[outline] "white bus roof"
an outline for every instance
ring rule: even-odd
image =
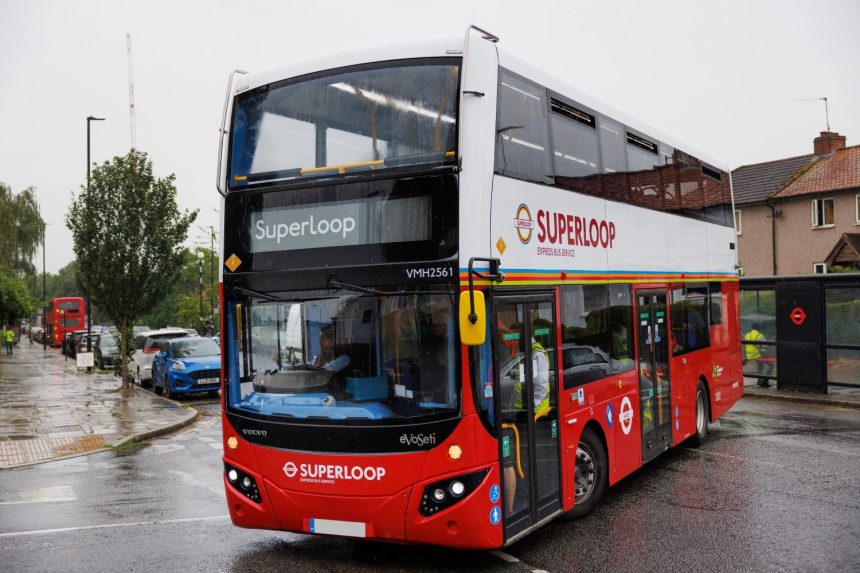
[[[233,87],[233,95],[264,85],[286,79],[326,70],[356,65],[404,59],[452,56],[461,56],[464,49],[464,36],[448,36],[412,41],[403,41],[353,48],[321,54],[238,76]],[[501,66],[519,74],[553,91],[572,99],[633,129],[691,155],[708,164],[726,172],[730,171],[728,165],[646,123],[641,121],[585,92],[568,82],[543,70],[537,66],[527,62],[504,50],[502,39],[498,50]]]

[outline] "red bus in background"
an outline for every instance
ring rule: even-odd
[[[232,522],[235,526],[466,548],[497,548],[509,545],[555,517],[588,515],[610,486],[680,443],[701,444],[709,426],[743,395],[736,241],[729,169],[506,52],[494,36],[474,28],[463,38],[334,54],[260,72],[234,75],[226,100],[219,171],[222,221],[221,317],[224,483]]]
[[[84,328],[86,324],[85,307],[84,299],[80,297],[58,297],[53,300],[46,313],[46,327],[50,346],[57,347],[61,346],[66,333]]]

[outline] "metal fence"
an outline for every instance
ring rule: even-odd
[[[778,388],[827,394],[827,386],[860,387],[860,274],[828,274],[797,277],[758,277],[741,279],[741,334],[745,376],[758,378],[762,381],[776,380]]]

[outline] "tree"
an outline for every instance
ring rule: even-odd
[[[44,225],[35,196],[35,190],[32,186],[15,195],[7,184],[0,183],[0,268],[4,268],[13,273],[19,271],[26,274],[35,274],[35,268],[32,261],[37,249],[41,245]]]
[[[35,196],[35,190],[31,187],[15,195],[7,184],[0,183],[0,319],[7,323],[14,323],[29,316],[37,306],[37,301],[31,296],[23,276],[35,274],[35,268],[32,262],[33,257],[42,240],[44,229],[44,225]]]
[[[0,325],[10,324],[8,325],[16,324],[23,319],[29,317],[35,311],[37,304],[35,300],[31,298],[28,292],[27,287],[24,281],[11,275],[7,272],[0,269]]]
[[[122,391],[128,390],[128,359],[131,348],[131,330],[136,321],[151,310],[169,291],[183,260],[182,243],[198,212],[180,212],[176,204],[175,174],[160,179],[154,176],[151,162],[145,152],[134,151],[105,163],[93,170],[89,187],[83,186],[73,201],[66,218],[66,224],[72,232],[76,258],[79,284],[120,329]]]

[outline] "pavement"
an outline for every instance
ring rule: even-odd
[[[817,394],[777,389],[776,380],[771,380],[768,388],[758,387],[758,378],[744,377],[744,395],[748,397],[813,404],[837,407],[860,408],[860,387],[845,387],[828,385],[828,394]]]
[[[131,441],[141,441],[170,432],[194,422],[199,411],[189,405],[164,398],[135,386],[126,394],[119,392],[119,379],[108,373],[78,371],[75,360],[66,360],[57,349],[46,348],[23,339],[15,347],[11,357],[0,352],[0,469],[45,462],[121,446]],[[770,388],[757,387],[756,378],[744,378],[746,397],[855,408],[860,408],[860,388],[828,387],[828,394],[809,394],[776,389],[775,381]]]
[[[109,373],[78,371],[75,360],[65,358],[57,349],[47,348],[23,338],[14,348],[12,357],[0,352],[0,469],[15,467],[60,459],[122,446],[132,441],[142,441],[193,423],[199,413],[195,408],[159,396],[135,386],[127,393],[119,393],[120,380]]]

